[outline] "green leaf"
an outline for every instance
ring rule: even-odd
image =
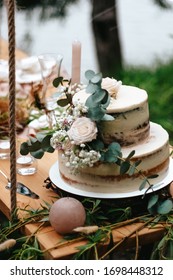
[[[97,91],[98,87],[97,85],[90,83],[89,83],[86,88],[86,92],[92,94],[96,91]]]
[[[48,151],[47,150],[50,146],[50,141],[51,135],[46,135],[48,136],[44,137],[43,141],[42,139],[41,147],[44,151]]]
[[[153,179],[158,177],[160,175],[156,174],[154,174],[147,177],[149,179]]]
[[[171,239],[169,239],[167,244],[168,252],[168,256],[170,260],[173,260],[173,240]]]
[[[58,87],[62,82],[63,81],[63,77],[60,76],[60,77],[55,78],[53,81],[53,85],[54,87]]]
[[[113,121],[114,119],[114,117],[110,115],[106,114],[105,114],[102,119],[102,121]]]
[[[155,195],[152,195],[149,200],[148,203],[148,209],[152,208],[158,201],[159,197],[156,193]]]
[[[104,89],[105,95],[101,102],[102,106],[102,107],[107,108],[110,102],[110,98],[109,93],[105,90]]]
[[[158,203],[157,212],[160,214],[167,214],[172,210],[173,206],[173,202],[169,199],[168,199],[166,200],[165,200],[161,202]]]
[[[93,70],[87,70],[85,73],[85,75],[86,79],[90,80],[94,77],[95,73]]]
[[[103,117],[105,113],[105,110],[101,108],[96,106],[96,107],[89,108],[87,113],[87,117],[92,119],[94,121],[100,121]]]
[[[115,142],[111,143],[108,147],[108,150],[112,151],[112,153],[117,154],[117,152],[120,156],[121,152],[121,147],[119,143]]]
[[[134,164],[136,167],[139,166],[142,161],[143,160],[139,160],[134,163]]]
[[[136,168],[135,164],[131,165],[128,173],[129,175],[130,176],[134,175]]]
[[[111,150],[109,150],[105,152],[104,157],[104,161],[111,163],[114,163],[118,160],[116,155],[114,153],[113,154]]]
[[[68,105],[69,103],[69,102],[68,98],[62,98],[64,99],[59,99],[57,102],[58,105],[62,107],[64,107]]]
[[[135,154],[135,150],[132,150],[127,157],[126,160],[130,160],[134,155]]]
[[[120,167],[120,175],[122,175],[126,173],[128,172],[126,171],[128,171],[130,167],[130,163],[127,161],[124,162],[123,161]]]
[[[146,177],[142,182],[140,186],[139,185],[139,189],[140,191],[144,189],[146,185],[148,180],[147,179]]]
[[[157,212],[157,206],[159,198],[159,196],[158,195],[155,195],[151,196],[148,202],[148,204],[147,208],[150,214],[155,215]]]
[[[35,151],[29,153],[35,158],[40,159],[43,157],[44,153],[45,152],[41,149],[36,151]]]
[[[21,155],[27,155],[29,152],[28,143],[27,142],[23,142],[20,147],[20,151]]]
[[[97,92],[93,91],[95,92],[87,98],[85,105],[90,108],[91,107],[99,106],[99,102],[100,104],[105,95],[105,92],[103,91],[95,91]]]
[[[119,143],[114,142],[112,143],[108,146],[108,150],[106,151],[104,156],[104,160],[108,162],[116,162],[118,161],[118,157],[121,157],[122,156],[121,149],[121,145],[120,147]]]
[[[92,143],[91,141],[89,145],[93,150],[100,151],[104,149],[104,144],[101,140],[97,139],[95,140],[92,141]]]
[[[100,73],[95,74],[91,79],[91,82],[95,84],[96,84],[100,82],[101,84],[102,78],[102,74]]]

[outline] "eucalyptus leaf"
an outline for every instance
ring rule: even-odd
[[[53,80],[53,86],[57,88],[62,82],[63,81],[63,77],[60,76],[56,78]]]
[[[129,169],[129,173],[128,171],[129,176],[130,176],[134,175],[136,168],[135,164],[132,164]]]
[[[170,255],[168,255],[170,260],[173,260],[173,239],[169,239],[167,244],[168,250],[168,254]]]
[[[105,95],[101,102],[102,106],[102,107],[107,108],[110,103],[110,98],[109,93],[105,90],[104,89]]]
[[[93,70],[87,70],[85,73],[85,75],[86,79],[90,80],[94,77],[95,73]]]
[[[134,164],[136,167],[139,166],[142,161],[143,160],[137,160]]]
[[[86,92],[92,94],[96,91],[97,91],[98,87],[96,84],[89,83],[86,88]]]
[[[107,150],[104,155],[104,161],[111,163],[115,163],[118,159],[115,153],[111,153],[113,152],[111,150]]]
[[[103,117],[105,113],[105,111],[101,108],[98,106],[90,108],[89,108],[87,113],[87,117],[92,119],[94,121],[100,121]]]
[[[69,99],[68,98],[65,98],[57,100],[57,104],[62,107],[64,107],[68,105],[69,103]]]
[[[96,91],[91,95],[87,98],[85,105],[88,107],[93,107],[97,105],[97,104],[99,105],[103,99],[105,95],[105,91],[101,90],[97,91],[99,90]]]
[[[156,174],[152,174],[154,175],[150,175],[146,178],[150,179],[154,179],[158,177],[160,175]]]
[[[102,119],[102,121],[113,121],[114,119],[114,117],[110,115],[106,114],[105,114]]]
[[[37,141],[42,142],[45,137],[49,137],[53,134],[49,131],[44,131],[37,133],[36,137],[33,138],[32,143],[36,142]]]
[[[29,152],[28,144],[25,142],[23,142],[20,147],[20,151],[21,155],[27,155]]]
[[[113,151],[111,152],[117,154],[117,151],[119,155],[121,152],[121,148],[120,144],[116,142],[112,142],[108,147],[108,150]]]
[[[102,74],[100,73],[95,74],[91,79],[91,82],[95,84],[100,83],[101,85],[102,78]]]
[[[135,150],[132,150],[127,157],[126,160],[130,160],[134,155],[135,154]]]
[[[148,180],[146,179],[148,178],[144,178],[144,179],[139,187],[139,189],[140,191],[144,189],[146,185]]]
[[[30,153],[34,158],[41,159],[43,157],[44,153],[45,152],[41,149],[39,149],[39,150],[31,152]]]
[[[37,141],[35,142],[31,144],[33,145],[29,145],[28,148],[29,148],[29,152],[34,152],[40,149],[41,149],[41,142]]]
[[[104,144],[101,140],[97,139],[95,140],[94,140],[89,144],[92,149],[98,151],[100,151],[104,149]]]
[[[169,199],[162,201],[158,203],[157,212],[160,214],[167,214],[172,210],[173,206],[173,202]]]
[[[157,201],[158,202],[159,197],[156,193],[155,195],[152,195],[149,200],[148,203],[148,209],[152,208],[155,204],[156,206]]]
[[[126,174],[130,167],[130,163],[128,161],[124,161],[124,163],[123,161],[120,167],[120,175],[122,175]]]

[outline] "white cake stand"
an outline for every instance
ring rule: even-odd
[[[81,186],[73,185],[69,184],[62,179],[60,175],[58,166],[58,162],[55,162],[50,169],[49,174],[50,179],[54,185],[63,190],[69,193],[70,193],[81,196],[96,198],[108,199],[123,198],[134,197],[143,195],[145,193],[148,186],[144,189],[140,191],[138,186],[140,186],[142,181],[140,179],[136,178],[137,179],[132,179],[130,185],[129,183],[129,179],[127,186],[125,180],[117,182],[116,185],[109,188],[99,187],[93,187],[85,185]],[[172,181],[173,181],[173,160],[171,157],[170,160],[170,164],[168,169],[166,173],[160,175],[156,178],[155,179],[151,179],[150,182],[154,186],[146,193],[151,193],[152,191],[156,191],[166,186]]]

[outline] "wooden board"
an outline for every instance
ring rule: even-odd
[[[25,184],[32,190],[37,193],[41,198],[37,200],[18,194],[17,195],[17,206],[21,208],[30,207],[33,209],[37,209],[40,208],[40,204],[44,204],[44,201],[51,203],[56,199],[56,194],[51,190],[44,187],[43,188],[44,180],[48,177],[50,168],[57,159],[57,153],[55,152],[52,154],[46,154],[42,159],[38,161],[38,170],[37,174],[24,176],[18,175],[17,180]],[[123,248],[129,248],[135,246],[136,240],[136,232],[139,231],[138,236],[140,245],[149,243],[154,240],[158,240],[162,237],[164,232],[164,228],[161,224],[153,228],[146,227],[141,230],[138,229],[144,224],[140,223],[133,223],[133,224],[124,226],[119,228],[112,231],[114,244],[116,244],[122,240],[126,240],[122,243]],[[59,259],[70,258],[77,251],[76,247],[85,243],[86,243],[86,240],[67,245],[62,246],[56,249],[56,246],[58,243],[62,242],[63,237],[54,231],[51,226],[46,226],[40,230],[36,233],[40,246],[42,250],[47,250],[45,253],[45,259]],[[9,219],[10,215],[10,192],[5,187],[7,182],[5,178],[0,175],[0,209]],[[27,224],[23,230],[25,234],[34,234],[38,229],[38,224]],[[7,160],[0,161],[1,168],[9,177],[9,161]],[[131,233],[135,233],[128,238],[127,237]],[[49,249],[54,247],[55,249]]]

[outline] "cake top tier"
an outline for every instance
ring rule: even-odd
[[[115,97],[111,97],[110,103],[108,107],[107,108],[107,113],[119,113],[129,111],[141,106],[143,103],[147,102],[148,98],[147,92],[144,90],[136,87],[124,85],[121,85],[118,90]],[[74,95],[73,100],[74,103],[81,102],[79,103],[85,104],[85,103],[87,99],[90,95],[91,94],[87,93],[85,89],[82,89]]]

